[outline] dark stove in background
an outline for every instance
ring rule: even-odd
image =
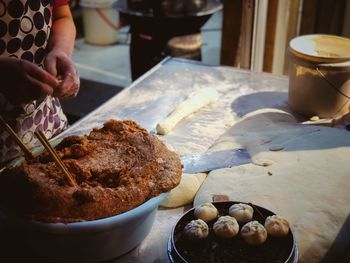
[[[199,12],[207,4],[207,0],[149,0],[128,0],[127,2],[130,9],[144,13],[153,14],[156,16],[180,16],[184,14],[191,14]]]
[[[200,29],[214,13],[221,9],[222,5],[220,0],[116,0],[114,6],[122,15],[130,25],[131,40],[130,47],[130,56],[132,79],[135,80],[167,56],[173,54],[169,48],[169,44],[172,39],[177,38],[173,43],[179,42],[178,39],[184,36],[191,36],[186,40],[191,42],[189,52],[200,53],[200,37],[192,37],[200,34]],[[200,55],[193,54],[193,58],[200,58]],[[192,42],[197,41],[198,45]],[[191,58],[191,56],[186,56],[186,58]]]

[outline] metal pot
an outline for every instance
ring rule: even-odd
[[[184,254],[179,248],[176,244],[179,236],[179,232],[182,228],[181,227],[189,222],[194,219],[194,207],[188,211],[178,220],[173,229],[169,238],[167,247],[168,255],[170,262],[175,263],[189,263]],[[288,235],[285,237],[283,249],[285,251],[284,255],[285,259],[277,262],[290,263],[297,263],[298,257],[298,249],[297,249],[295,237],[292,231],[289,231]],[[266,217],[274,215],[274,213],[260,206],[254,205],[254,215],[253,220],[256,220],[263,224]],[[242,202],[225,201],[223,202],[213,202],[213,204],[219,211],[228,211],[230,206]],[[203,253],[202,257],[209,256],[205,254],[208,248],[208,247],[202,249]],[[186,247],[186,250],[192,249],[190,247]],[[209,229],[212,229],[209,222]],[[245,255],[249,258],[252,255]],[[215,242],[216,246],[220,242]],[[276,242],[281,243],[280,240]],[[238,236],[233,238],[239,238]],[[197,259],[200,260],[200,258]]]
[[[200,11],[207,3],[207,0],[162,0],[161,3],[161,10],[164,15],[170,15],[189,14],[196,13]]]
[[[162,16],[181,15],[197,13],[207,4],[207,0],[155,0],[157,1],[151,0],[128,0],[128,4],[131,9],[142,11],[148,10],[157,16]]]

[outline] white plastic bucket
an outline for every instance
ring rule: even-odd
[[[288,99],[289,105],[294,111],[307,117],[317,116],[323,118],[337,118],[347,114],[350,110],[350,39],[331,35],[324,35],[318,34],[316,35],[305,35],[296,37],[291,41],[287,50],[287,54],[290,60],[289,77],[289,90]]]
[[[116,43],[118,40],[118,36],[117,32],[119,20],[119,13],[111,7],[115,0],[80,0],[80,6],[82,7],[83,21],[84,31],[85,37],[85,41],[91,44],[102,45],[108,45]]]

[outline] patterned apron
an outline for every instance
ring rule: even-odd
[[[19,59],[24,59],[43,67],[43,63],[46,53],[46,47],[50,32],[52,21],[52,0],[0,0],[0,56],[13,57]],[[50,96],[30,103],[17,106],[11,105],[0,92],[0,112],[6,118],[22,140],[29,148],[38,145],[38,141],[34,134],[35,129],[39,129],[43,131],[47,138],[52,138],[67,127],[67,120],[61,108],[59,100]],[[0,163],[6,161],[10,160],[22,154],[21,150],[7,133],[0,126]]]

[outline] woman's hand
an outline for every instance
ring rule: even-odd
[[[52,75],[36,65],[27,61],[14,58],[0,57],[0,90],[11,104],[15,105],[25,103],[53,94],[55,87],[59,86],[59,81]]]
[[[47,54],[45,62],[45,67],[48,72],[54,76],[56,76],[60,80],[60,84],[55,88],[53,92],[53,96],[62,98],[76,96],[79,90],[80,83],[78,74],[76,69],[71,59],[65,52],[55,49],[53,49]]]
[[[79,90],[80,83],[77,71],[71,59],[71,55],[73,50],[75,35],[75,28],[72,16],[68,5],[60,5],[55,10],[53,23],[47,49],[48,51],[45,62],[45,67],[48,72],[61,80],[60,85],[54,90],[53,95],[54,96],[62,98],[66,97],[75,96]]]

